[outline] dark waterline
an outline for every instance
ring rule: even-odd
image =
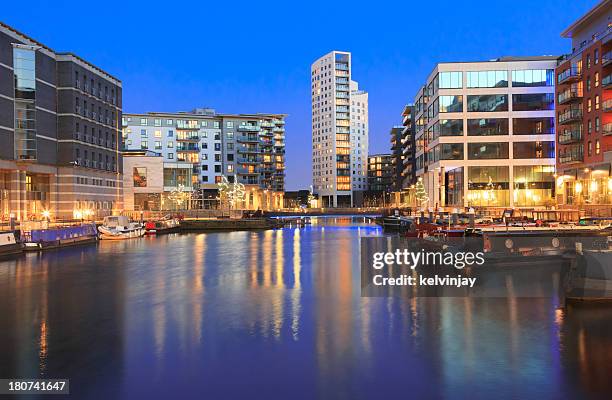
[[[360,298],[359,237],[382,233],[362,218],[314,218],[312,227],[269,231],[171,235],[53,251],[0,262],[0,378],[19,377],[69,378],[74,399],[195,398],[256,398],[279,399],[312,398],[426,398],[565,399],[607,397],[612,387],[612,309],[559,310],[554,299],[442,299]]]

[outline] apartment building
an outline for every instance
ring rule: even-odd
[[[403,155],[402,136],[404,128],[403,126],[393,126],[390,131],[391,157],[391,162],[393,171],[391,189],[393,192],[397,192],[401,191],[403,182],[403,171],[404,167],[403,162]]]
[[[393,154],[375,154],[368,157],[368,188],[370,192],[383,192],[390,193],[393,188],[395,170],[393,163]]]
[[[280,192],[284,191],[285,164],[285,114],[220,114],[209,108],[200,108],[190,112],[168,113],[124,114],[122,122],[124,150],[148,150],[162,155],[164,164],[175,163],[191,165],[190,182],[183,186],[189,190],[200,188],[215,188],[225,175],[231,183],[236,178],[245,185],[255,185],[265,190]]]
[[[358,83],[352,80],[351,52],[332,51],[315,61],[311,66],[312,122],[312,139],[313,191],[320,196],[322,207],[347,207],[359,205],[362,199],[362,192],[367,189],[368,134],[369,130],[368,109],[368,93],[359,89]]]
[[[562,37],[572,39],[572,52],[560,60],[555,71],[557,82],[556,97],[557,125],[556,129],[558,146],[557,163],[557,200],[558,204],[599,206],[604,205],[609,214],[612,201],[612,177],[611,173],[612,153],[612,24],[611,16],[612,1],[607,0],[601,2],[564,31]]]
[[[400,143],[402,154],[402,168],[401,177],[402,181],[400,190],[409,188],[412,185],[416,183],[416,158],[414,157],[415,151],[415,122],[414,118],[415,114],[413,105],[406,105],[402,112],[402,126],[401,143]]]
[[[5,220],[11,214],[19,220],[38,219],[43,215],[53,218],[71,218],[86,215],[105,215],[122,208],[121,156],[119,150],[119,120],[121,116],[122,85],[118,79],[74,54],[57,52],[7,25],[0,23],[0,213]]]
[[[427,207],[529,207],[546,205],[554,198],[555,148],[554,121],[554,73],[557,57],[544,56],[540,57],[506,57],[484,62],[458,62],[438,64],[430,74],[425,84],[415,96],[415,145],[416,176],[422,178],[430,200]]]

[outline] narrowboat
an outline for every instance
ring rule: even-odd
[[[100,239],[105,240],[121,240],[140,237],[144,236],[145,230],[143,224],[136,222],[130,222],[129,218],[125,216],[105,216],[102,226],[97,227],[100,235]]]

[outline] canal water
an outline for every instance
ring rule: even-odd
[[[51,251],[0,262],[0,378],[69,378],[72,397],[81,399],[190,398],[343,399],[380,398],[566,399],[607,397],[612,387],[612,312],[609,308],[560,310],[553,299],[367,298],[360,297],[359,237],[382,234],[379,228],[360,218],[314,218],[312,226],[268,231],[170,235]]]

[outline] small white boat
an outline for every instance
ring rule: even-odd
[[[99,226],[98,230],[100,234],[100,239],[105,240],[118,240],[141,237],[146,233],[143,224],[136,222],[130,222],[128,217],[124,216],[108,216],[104,218],[103,225]]]

